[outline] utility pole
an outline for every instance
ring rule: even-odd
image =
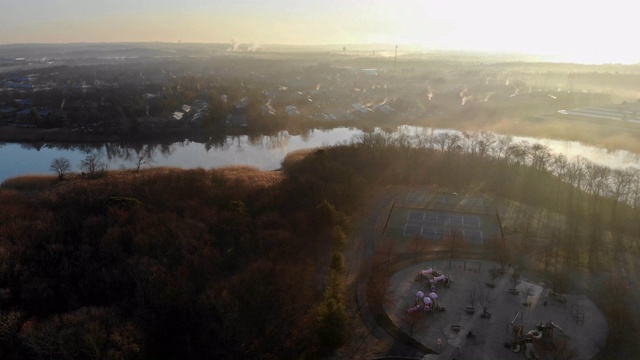
[[[395,45],[395,49],[394,64],[394,72],[396,71],[397,67],[397,53],[398,45]]]

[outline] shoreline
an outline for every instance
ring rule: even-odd
[[[415,118],[402,121],[379,121],[367,122],[363,121],[327,123],[303,123],[291,124],[281,129],[257,132],[247,128],[203,128],[199,127],[187,128],[177,128],[161,131],[156,129],[148,130],[141,129],[136,133],[121,132],[113,133],[88,133],[62,128],[51,129],[29,128],[20,128],[8,126],[0,126],[0,143],[48,143],[71,144],[90,144],[116,142],[130,142],[134,143],[151,142],[177,142],[185,140],[205,143],[217,138],[221,140],[229,136],[244,135],[249,136],[274,134],[281,131],[287,131],[292,134],[302,133],[306,129],[331,129],[343,127],[354,128],[367,132],[379,128],[387,131],[396,129],[401,126],[415,126],[429,128],[450,129],[465,132],[480,132],[487,131],[506,136],[520,136],[562,141],[573,141],[611,151],[621,150],[640,154],[640,126],[632,126],[636,124],[599,123],[562,119],[553,119],[543,116],[525,117],[486,119],[472,121],[453,118]]]
[[[172,131],[158,132],[145,132],[141,131],[137,134],[127,133],[83,133],[60,128],[54,129],[23,128],[7,127],[0,127],[0,143],[37,143],[41,142],[67,144],[80,144],[84,143],[89,144],[115,142],[135,142],[158,141],[176,141],[183,140],[190,137],[196,137],[203,134],[203,129],[172,129]],[[222,134],[227,135],[226,131],[217,133]]]

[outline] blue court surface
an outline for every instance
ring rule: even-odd
[[[404,201],[409,206],[416,207],[420,207],[432,209],[453,209],[459,211],[486,212],[484,199],[475,197],[469,197],[451,194],[450,195],[438,194],[434,194],[423,191],[409,191]]]

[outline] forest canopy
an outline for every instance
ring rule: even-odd
[[[610,170],[585,162],[575,165],[537,145],[505,143],[487,134],[444,135],[418,141],[373,132],[344,145],[320,149],[289,157],[279,171],[264,172],[244,167],[207,170],[159,169],[111,172],[98,178],[18,178],[5,181],[0,188],[0,352],[10,359],[58,358],[62,359],[243,358],[302,358],[328,354],[349,340],[344,278],[346,260],[342,253],[351,227],[350,218],[377,187],[392,185],[433,186],[445,189],[470,189],[538,206],[568,215],[560,251],[564,265],[592,267],[616,256],[588,241],[588,231],[616,230],[620,234],[635,234],[639,229],[631,219],[637,218],[637,172]],[[600,220],[581,232],[574,223],[595,218]],[[616,313],[622,320],[628,313]]]

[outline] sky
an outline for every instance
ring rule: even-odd
[[[0,44],[23,43],[130,42],[160,41],[165,42],[230,43],[253,43],[267,48],[268,44],[303,44],[307,45],[380,43],[402,45],[419,45],[427,49],[516,52],[550,55],[569,61],[588,63],[640,63],[640,47],[635,46],[634,41],[640,33],[640,24],[635,9],[628,0],[594,1],[590,0],[296,0],[22,0],[5,2],[0,13]]]

